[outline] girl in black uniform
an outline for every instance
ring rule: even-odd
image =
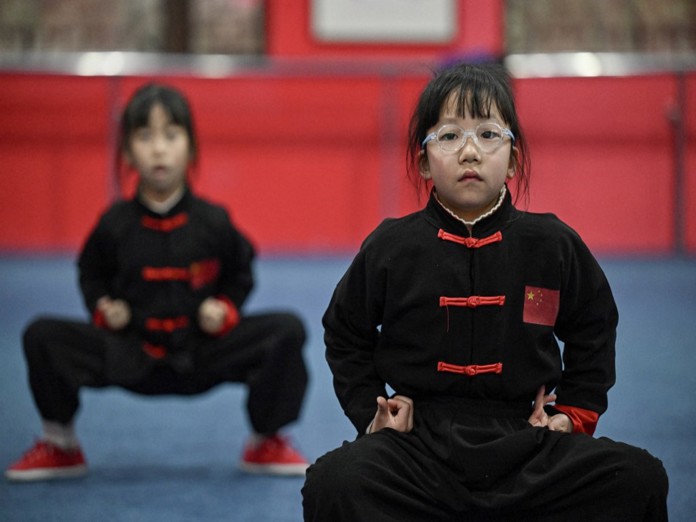
[[[241,308],[253,286],[252,268],[253,246],[232,224],[225,210],[191,193],[187,176],[196,158],[197,144],[191,112],[183,94],[166,86],[151,84],[138,89],[126,107],[121,120],[121,150],[124,161],[139,174],[138,194],[131,200],[117,202],[104,213],[87,239],[79,258],[79,282],[86,306],[93,316],[90,323],[43,317],[30,324],[23,337],[31,390],[43,423],[43,437],[5,473],[10,480],[36,480],[77,476],[86,473],[86,464],[74,430],[74,419],[79,406],[79,389],[84,386],[97,388],[114,385],[145,395],[202,393],[223,382],[241,382],[248,387],[247,411],[254,433],[245,448],[240,467],[248,471],[281,474],[304,474],[307,462],[278,431],[298,418],[307,384],[307,374],[302,354],[305,337],[305,327],[293,313],[242,314]]]
[[[660,462],[642,449],[592,435],[599,417],[607,408],[607,392],[615,382],[614,354],[618,314],[610,288],[600,267],[578,235],[553,215],[517,211],[507,185],[516,180],[517,195],[525,192],[528,179],[528,158],[507,75],[500,65],[457,65],[439,73],[423,91],[411,121],[409,147],[412,175],[432,189],[425,209],[399,219],[387,219],[368,237],[336,289],[324,317],[326,352],[339,402],[357,430],[358,438],[323,456],[309,468],[303,491],[304,518],[309,521],[461,521],[465,520],[554,521],[629,521],[666,520],[667,476]]]

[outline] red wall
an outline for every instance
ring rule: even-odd
[[[188,93],[198,122],[201,146],[197,191],[227,206],[236,222],[255,240],[262,253],[350,253],[383,217],[404,214],[420,206],[405,179],[404,143],[410,110],[428,78],[427,68],[415,63],[433,63],[463,54],[498,54],[502,46],[502,1],[459,0],[459,30],[452,42],[438,46],[325,44],[312,39],[308,19],[310,0],[267,0],[268,66],[237,71],[233,76],[217,79],[188,76],[86,77],[33,73],[0,72],[0,251],[76,250],[116,191],[113,179],[113,129],[119,109],[133,90],[144,81],[165,80]],[[634,77],[516,79],[519,112],[531,146],[533,164],[530,210],[551,211],[575,227],[597,253],[668,254],[679,250],[696,251],[696,121],[688,117],[683,181],[676,177],[675,137],[669,117],[677,103],[678,75],[666,74]],[[696,107],[696,72],[685,77],[686,109]],[[682,215],[675,211],[676,194],[683,195]]]
[[[686,97],[686,105],[685,124],[687,137],[685,156],[685,180],[682,192],[684,200],[684,221],[683,219],[685,245],[686,249],[692,253],[696,251],[696,72],[687,76],[685,81]]]
[[[548,209],[556,213],[579,231],[595,249],[605,251],[634,252],[669,252],[676,247],[674,233],[675,174],[673,129],[667,116],[675,101],[676,78],[669,75],[657,76],[618,78],[567,78],[526,80],[518,82],[519,112],[531,143],[533,167],[532,210]],[[690,177],[696,176],[692,168]]]
[[[339,76],[332,74],[280,75],[250,73],[224,79],[181,77],[160,78],[187,91],[197,116],[201,145],[198,191],[228,206],[237,222],[248,231],[263,252],[345,252],[354,250],[362,239],[384,216],[404,213],[417,207],[415,199],[404,178],[405,127],[412,104],[427,78],[423,76],[383,77],[378,74]],[[670,253],[676,246],[674,215],[675,187],[674,139],[667,113],[675,101],[676,77],[669,75],[622,78],[516,80],[519,109],[531,146],[533,167],[530,210],[551,210],[576,228],[596,251],[626,253]],[[114,194],[111,128],[115,110],[144,78],[92,78],[31,74],[0,74],[0,201],[0,250],[75,249]],[[696,152],[696,126],[690,118],[684,193],[687,208],[684,218],[686,246],[690,252],[696,251]],[[688,78],[689,107],[695,106],[696,74]]]
[[[81,240],[94,218],[95,213],[103,208],[108,198],[107,188],[109,119],[108,92],[104,79],[51,76],[1,74],[0,80],[0,249],[10,250],[74,248]]]

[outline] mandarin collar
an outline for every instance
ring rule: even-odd
[[[472,228],[471,233],[464,223],[448,213],[436,199],[434,190],[431,191],[428,202],[424,210],[426,219],[431,222],[434,226],[463,237],[484,237],[493,233],[503,228],[519,214],[512,203],[512,198],[509,189],[508,189],[500,206],[493,214],[475,223]]]

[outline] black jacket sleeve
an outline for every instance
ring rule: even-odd
[[[323,323],[325,330],[326,358],[333,374],[335,392],[345,413],[357,430],[359,436],[364,434],[376,411],[376,397],[386,395],[385,381],[378,375],[374,361],[374,351],[379,339],[379,331],[385,282],[379,268],[370,263],[369,255],[365,247],[359,253],[337,286],[323,319]]]

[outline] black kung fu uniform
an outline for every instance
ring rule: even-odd
[[[358,439],[320,458],[309,471],[303,493],[306,520],[479,520],[527,520],[666,520],[666,476],[660,463],[645,451],[605,439],[591,438],[597,419],[607,408],[607,392],[614,383],[614,346],[618,314],[609,286],[601,269],[578,235],[554,216],[520,212],[513,207],[508,193],[497,212],[475,224],[471,232],[440,205],[433,193],[425,210],[399,219],[387,219],[366,240],[335,292],[324,317],[326,352],[340,404],[358,431]],[[376,411],[376,396],[387,396],[387,387],[414,400],[414,430],[407,434],[388,429],[363,436]],[[575,433],[567,434],[530,426],[528,420],[535,394],[542,384],[559,396],[548,414],[564,412],[572,419]],[[565,343],[562,351],[555,338]]]
[[[101,387],[114,384],[142,394],[193,394],[203,392],[222,382],[243,382],[249,386],[248,410],[252,426],[258,433],[272,433],[298,417],[306,386],[307,375],[301,352],[305,337],[304,326],[294,314],[277,312],[240,317],[240,310],[253,285],[252,264],[254,252],[250,243],[231,223],[225,210],[193,195],[188,189],[179,203],[163,216],[152,212],[136,199],[116,203],[103,215],[87,240],[79,258],[80,285],[86,306],[92,314],[92,324],[53,318],[42,318],[32,323],[25,332],[24,346],[29,368],[30,386],[43,419],[67,423],[78,410],[78,391],[81,386]],[[209,336],[198,328],[197,314],[201,303],[210,296],[226,301],[230,309],[222,335]],[[123,332],[109,332],[96,307],[97,300],[104,296],[125,300],[131,308],[131,322]]]

